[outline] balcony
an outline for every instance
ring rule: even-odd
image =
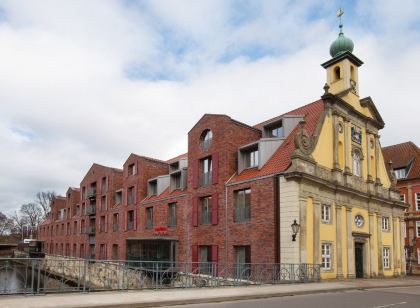
[[[212,173],[210,170],[209,172],[203,173],[200,175],[200,185],[203,186],[207,186],[211,184],[212,180]]]
[[[91,245],[95,245],[96,243],[96,241],[95,236],[89,236],[88,243]]]
[[[86,214],[89,215],[95,215],[96,213],[96,205],[89,205],[91,206],[87,206],[86,209]]]
[[[92,253],[87,253],[86,255],[86,259],[90,260],[94,260],[95,258],[95,253],[90,252]]]
[[[90,187],[92,188],[88,188],[87,193],[87,198],[90,199],[96,199],[96,196],[97,192],[96,188]]]
[[[95,226],[88,226],[86,229],[86,234],[95,234],[96,230]]]

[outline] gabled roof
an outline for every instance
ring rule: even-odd
[[[125,159],[124,166],[127,162],[127,161],[133,157],[140,159],[143,159],[158,163],[165,164],[169,164],[165,161],[154,158],[148,157],[149,156],[144,156],[133,153],[131,153],[126,160]]]
[[[179,155],[166,161],[169,164],[179,161],[179,160],[184,158],[188,158],[188,153],[184,153],[184,154]]]
[[[383,128],[385,124],[382,118],[373,101],[371,97],[370,96],[360,100],[360,103],[362,107],[367,107],[371,112],[375,118],[375,119],[381,126],[381,128]]]
[[[420,178],[420,149],[412,141],[407,142],[389,146],[382,148],[382,150],[385,162],[392,161],[392,168],[394,169],[407,168],[408,172],[406,178],[400,180]]]
[[[250,126],[249,125],[244,123],[237,120],[235,120],[228,116],[224,114],[204,114],[195,124],[190,130],[188,133],[189,133],[203,120],[208,117],[218,117],[225,118],[235,124],[241,126],[245,127],[251,130],[258,130],[257,128]]]
[[[231,182],[238,182],[254,178],[261,177],[285,171],[289,166],[291,162],[291,157],[295,149],[294,137],[299,130],[299,126],[296,126],[264,166],[259,170],[256,168],[246,169],[240,174],[233,177]],[[309,135],[313,135],[314,132],[321,115],[324,109],[324,104],[322,100],[319,100],[296,109],[274,118],[255,125],[258,128],[262,128],[265,123],[270,123],[275,119],[287,115],[303,115],[306,121],[305,128]]]
[[[99,169],[106,169],[110,170],[114,172],[122,173],[124,171],[121,169],[115,168],[102,165],[95,163],[92,164],[92,165],[86,173],[81,182],[83,182],[86,178],[88,174],[89,174],[91,170],[98,168]]]

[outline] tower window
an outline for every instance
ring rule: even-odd
[[[339,80],[340,78],[340,74],[341,76],[340,71],[340,67],[336,67],[334,70],[335,80]]]
[[[355,73],[353,65],[352,67],[351,65],[350,70],[351,80],[355,81]]]

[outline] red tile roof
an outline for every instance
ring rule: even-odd
[[[146,202],[158,201],[166,198],[173,197],[180,195],[182,195],[186,193],[186,190],[181,190],[179,189],[171,191],[167,187],[160,195],[156,195],[148,197],[147,197],[141,201],[141,203]]]
[[[385,162],[392,161],[392,169],[409,168],[408,173],[405,179],[409,179],[420,178],[420,150],[413,142],[409,141],[409,142],[402,143],[386,147],[385,146],[382,150],[384,157]]]
[[[291,156],[295,149],[294,138],[299,129],[299,125],[293,129],[293,130],[286,138],[281,145],[272,156],[260,170],[257,168],[246,169],[240,174],[232,178],[231,182],[237,182],[273,174],[284,171],[288,168],[291,162]],[[324,104],[322,100],[319,100],[296,109],[274,118],[256,125],[254,126],[261,130],[265,123],[268,123],[277,118],[280,118],[285,115],[303,115],[306,121],[305,128],[309,135],[312,135],[314,132],[323,110],[324,110]]]

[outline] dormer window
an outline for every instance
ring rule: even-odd
[[[206,129],[202,134],[200,140],[201,144],[201,148],[204,150],[207,150],[210,146],[213,136],[212,132],[210,129]]]
[[[136,173],[136,166],[133,162],[133,164],[130,164],[128,167],[128,176],[135,175]]]
[[[284,135],[284,133],[283,126],[278,126],[271,129],[271,136],[274,137],[283,137]]]
[[[397,179],[401,179],[406,178],[406,170],[405,168],[401,168],[399,169],[395,169],[394,171],[396,178]]]
[[[152,180],[154,181],[149,181],[148,186],[148,194],[149,198],[151,196],[157,195],[157,180]]]
[[[174,174],[171,175],[171,183],[170,181],[171,189],[173,190],[182,188],[181,187],[181,172]]]
[[[258,149],[256,149],[245,153],[245,167],[248,168],[254,167],[258,166],[259,162],[259,154]]]

